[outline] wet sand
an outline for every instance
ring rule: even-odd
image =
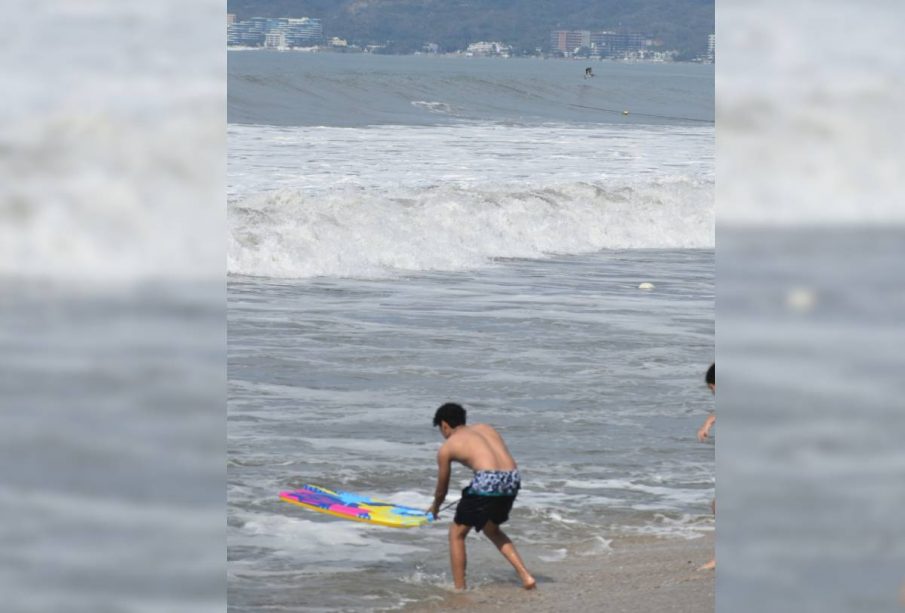
[[[526,591],[521,588],[514,574],[511,582],[494,583],[461,593],[452,593],[440,600],[411,605],[404,610],[413,612],[450,610],[475,611],[524,611],[541,612],[588,611],[637,613],[666,611],[680,613],[712,612],[714,608],[714,572],[696,570],[709,559],[713,551],[714,539],[712,532],[699,539],[687,540],[640,537],[616,539],[610,552],[591,557],[571,556],[560,562],[531,561],[531,569],[538,581],[536,590]]]

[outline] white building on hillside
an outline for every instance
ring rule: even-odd
[[[511,47],[500,42],[482,42],[484,41],[469,44],[466,50],[466,55],[481,56],[501,56],[508,57],[511,51]]]
[[[276,49],[288,49],[285,32],[273,31],[266,34],[265,35],[264,47]]]

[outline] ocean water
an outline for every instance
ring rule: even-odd
[[[645,64],[519,59],[323,54],[238,51],[228,54],[229,89],[228,122],[248,124],[363,127],[377,125],[459,125],[463,122],[499,122],[505,125],[551,121],[572,123],[671,124],[681,120],[688,124],[713,125],[713,65],[679,64]],[[584,68],[592,64],[596,78],[584,79]]]
[[[94,1],[16,0],[6,5],[8,19],[17,25],[0,44],[5,66],[0,77],[0,88],[4,93],[4,115],[0,127],[0,275],[89,279],[94,282],[117,283],[150,278],[214,278],[222,273],[223,186],[225,62],[218,49],[226,35],[210,25],[188,34],[189,24],[206,24],[222,17],[222,7],[216,2],[196,3],[177,25],[172,22],[182,3],[170,0],[150,4],[133,0],[111,3]],[[32,47],[28,33],[41,31],[46,38],[40,51]]]
[[[0,283],[0,342],[0,380],[5,408],[0,436],[0,507],[7,521],[0,530],[0,583],[6,611],[33,612],[59,609],[81,612],[116,610],[218,611],[225,605],[222,508],[224,433],[222,414],[226,386],[223,365],[224,313],[222,286],[214,283],[159,283],[127,289],[3,279]]]
[[[839,0],[786,3],[774,0],[720,2],[717,24],[719,261],[718,272],[718,352],[721,364],[719,469],[720,497],[717,608],[740,612],[901,612],[905,603],[905,542],[902,519],[905,502],[905,424],[901,322],[905,299],[901,262],[905,256],[903,147],[901,109],[905,103],[902,75],[905,48],[877,46],[901,28],[905,12],[900,1],[876,0],[863,7]]]
[[[523,471],[524,483],[509,529],[530,567],[540,568],[574,556],[603,565],[612,540],[640,533],[692,539],[714,528],[709,506],[714,490],[713,443],[698,444],[694,433],[714,404],[702,376],[713,357],[713,133],[712,120],[712,67],[599,63],[596,79],[583,80],[579,63],[234,52],[229,55],[228,258],[228,569],[230,610],[376,610],[443,597],[450,585],[444,527],[399,531],[331,519],[282,503],[277,491],[311,482],[426,508],[432,498],[439,434],[430,426],[434,409],[447,400],[464,402],[471,419],[498,426]],[[470,583],[475,586],[514,580],[510,569],[488,543],[470,539]],[[639,114],[608,113],[570,107],[583,96],[600,108],[632,106]],[[449,502],[470,477],[462,467],[454,470]]]
[[[770,611],[901,612],[900,594],[905,582],[905,545],[902,530],[905,414],[902,410],[901,315],[905,300],[902,284],[888,277],[905,255],[902,229],[892,225],[887,228],[811,228],[735,229],[725,232],[727,248],[720,247],[718,303],[720,331],[717,351],[726,364],[720,383],[719,507],[722,520],[717,545],[720,568],[717,607],[746,612]]]
[[[11,0],[3,8],[8,29],[0,44],[3,115],[0,121],[0,505],[0,609],[17,613],[62,610],[89,613],[104,611],[221,612],[225,605],[223,490],[225,482],[225,331],[223,170],[225,73],[223,6],[219,2],[52,0]]]

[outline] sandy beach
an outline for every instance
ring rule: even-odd
[[[591,557],[571,557],[558,563],[532,562],[531,570],[538,580],[538,589],[530,593],[521,589],[514,574],[511,583],[498,583],[487,585],[462,593],[451,593],[442,599],[410,606],[404,610],[413,612],[446,610],[559,612],[564,611],[595,611],[636,613],[668,611],[677,613],[706,612],[714,610],[714,572],[696,570],[708,560],[714,545],[713,533],[708,533],[702,538],[692,540],[639,537],[616,539],[609,553]]]

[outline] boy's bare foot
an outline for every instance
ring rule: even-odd
[[[699,571],[710,570],[714,570],[716,567],[716,563],[715,558],[707,563],[698,568]]]
[[[529,576],[527,580],[523,580],[523,585],[524,589],[528,590],[532,590],[536,588],[536,580],[532,577]]]

